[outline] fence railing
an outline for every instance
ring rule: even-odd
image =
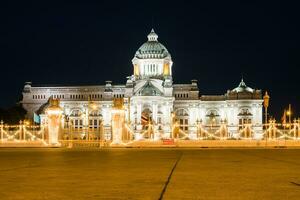
[[[290,124],[279,124],[272,121],[269,123],[262,126],[257,126],[250,124],[244,124],[241,126],[231,126],[224,123],[216,126],[206,126],[199,124],[193,126],[189,126],[189,130],[182,130],[177,127],[173,127],[170,137],[179,140],[192,140],[196,141],[203,140],[258,140],[262,141],[265,140],[272,141],[300,140],[300,122],[298,120]],[[109,141],[104,135],[103,127],[95,128],[85,128],[61,128],[59,135],[59,142],[62,147],[104,147],[109,146],[113,139],[113,135]],[[46,145],[48,137],[47,126],[41,125],[32,125],[24,123],[21,123],[17,125],[6,125],[0,122],[0,143],[11,143],[15,142],[20,143],[26,143],[30,144],[35,143],[40,143]],[[120,137],[122,142],[126,144],[136,140],[153,141],[155,138],[166,139],[162,137],[163,132],[152,133],[145,130],[145,133],[141,132],[138,138],[133,130],[130,129],[130,126],[126,126],[128,130]]]

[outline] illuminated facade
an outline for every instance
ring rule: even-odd
[[[242,137],[239,130],[243,128],[246,124],[251,126],[252,131],[248,137],[255,138],[262,138],[262,97],[261,90],[255,90],[247,86],[243,80],[240,83],[235,89],[229,90],[223,95],[200,95],[196,79],[190,83],[184,84],[174,84],[172,78],[172,58],[166,47],[159,42],[157,34],[152,30],[148,36],[148,41],[143,44],[136,52],[132,60],[133,66],[133,75],[128,78],[125,85],[113,85],[111,81],[106,81],[106,85],[85,86],[41,87],[32,85],[30,82],[25,83],[23,94],[22,105],[28,112],[28,117],[32,117],[34,112],[40,114],[42,123],[45,123],[45,110],[48,106],[49,98],[60,99],[60,105],[63,110],[63,124],[77,129],[102,127],[104,132],[104,137],[110,141],[113,137],[112,133],[113,115],[113,100],[122,98],[124,101],[124,121],[133,133],[133,139],[142,139],[139,137],[157,139],[178,137],[183,134],[190,139],[198,138],[199,126],[212,132],[219,130],[223,123],[227,128],[225,138],[238,138]],[[174,134],[174,126],[178,129],[178,133]],[[146,130],[148,130],[147,134],[141,134]],[[218,136],[222,136],[220,132]]]

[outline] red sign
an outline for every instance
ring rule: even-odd
[[[163,145],[174,145],[174,139],[163,139]]]

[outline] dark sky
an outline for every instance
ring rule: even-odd
[[[19,98],[25,81],[31,81],[35,84],[104,84],[104,80],[111,80],[115,83],[125,83],[126,77],[132,74],[131,60],[139,46],[147,40],[146,36],[153,27],[159,36],[159,40],[167,47],[173,58],[173,78],[176,83],[188,82],[192,79],[198,79],[200,94],[224,94],[227,90],[237,86],[242,76],[247,84],[251,87],[269,91],[271,98],[271,114],[278,116],[284,107],[291,103],[299,117],[300,111],[299,71],[300,63],[300,39],[298,5],[289,4],[285,1],[216,1],[212,0],[191,2],[183,1],[98,1],[101,3],[51,3],[44,1],[35,2],[25,1],[19,2],[13,1],[9,4],[1,5],[0,60],[1,72],[0,83],[2,87],[1,91],[0,106],[5,107],[13,105]]]

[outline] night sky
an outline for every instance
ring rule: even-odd
[[[89,84],[104,84],[105,80],[111,80],[115,83],[124,84],[127,76],[131,75],[133,70],[131,62],[136,50],[147,40],[147,35],[153,27],[158,35],[159,41],[165,45],[171,54],[174,63],[173,68],[173,78],[175,83],[189,83],[191,79],[198,79],[198,83],[201,94],[223,94],[237,86],[243,75],[245,83],[250,87],[269,91],[271,98],[271,115],[279,117],[284,107],[291,103],[295,110],[295,115],[300,116],[299,68],[300,64],[300,39],[298,5],[287,4],[287,1],[215,1],[197,1],[193,3],[185,1],[119,1],[108,1],[97,3],[74,3],[70,4],[38,2],[19,2],[13,1],[9,4],[1,5],[0,11],[1,15],[0,44],[1,57],[0,62],[1,69],[0,78],[1,90],[0,107],[6,107],[14,105],[19,99],[25,81],[31,81],[35,84],[82,85]]]

